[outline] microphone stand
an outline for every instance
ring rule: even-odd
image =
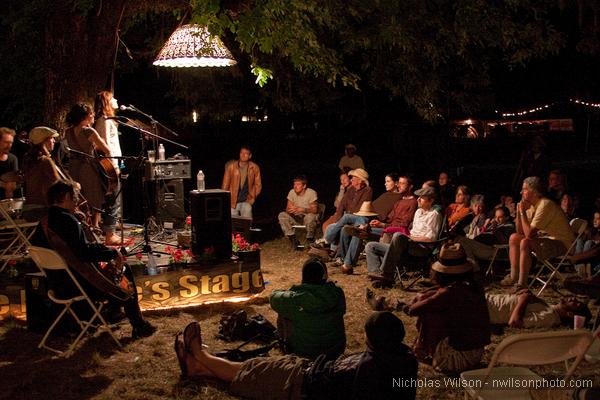
[[[149,230],[149,222],[154,217],[150,215],[147,183],[146,177],[142,175],[142,188],[143,196],[142,208],[144,219],[144,237],[143,241],[134,246],[128,253],[133,253],[137,249],[141,247],[143,253],[150,255],[155,253],[166,254],[168,253],[152,250],[151,242],[164,245],[170,245],[170,243],[158,241],[150,237]],[[187,150],[189,147],[182,144],[163,137],[155,133],[150,132],[135,125],[127,123],[131,120],[125,118],[127,122],[117,119],[117,122],[121,125],[136,130],[140,136],[141,150],[134,166],[135,171],[143,172],[143,167],[146,151],[144,136],[150,137],[154,140],[162,140]],[[158,122],[148,115],[138,110],[135,107],[129,106],[133,109],[151,119],[155,132]]]

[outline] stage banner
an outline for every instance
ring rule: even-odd
[[[182,266],[178,266],[176,270],[156,275],[141,275],[135,277],[139,303],[142,310],[149,310],[188,306],[223,301],[243,301],[264,290],[264,282],[260,267],[260,252],[254,252],[254,255],[226,262],[210,264],[202,263],[189,263]]]

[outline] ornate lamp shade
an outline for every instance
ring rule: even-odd
[[[179,27],[171,35],[160,51],[153,64],[153,65],[165,67],[222,67],[235,65],[236,62],[231,53],[224,45],[218,37],[210,35],[207,28],[196,24],[187,24]]]

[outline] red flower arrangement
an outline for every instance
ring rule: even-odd
[[[261,249],[258,243],[251,244],[240,234],[236,234],[232,236],[232,251],[235,253],[240,252],[255,251]]]
[[[179,248],[175,248],[171,246],[166,246],[164,251],[170,255],[169,264],[178,263],[188,263],[192,261],[193,257],[193,253],[189,250],[183,250]]]

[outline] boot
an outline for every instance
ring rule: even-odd
[[[294,234],[287,237],[290,243],[290,247],[292,250],[296,250],[298,245],[298,241],[295,235]]]

